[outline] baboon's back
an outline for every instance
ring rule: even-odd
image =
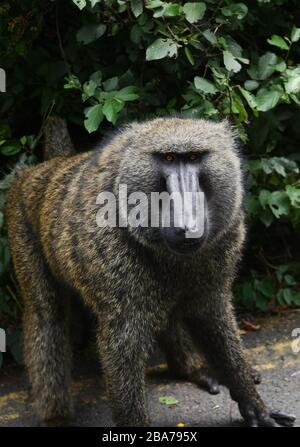
[[[46,266],[50,266],[57,253],[59,257],[55,266],[56,273],[63,271],[63,260],[66,259],[65,250],[67,242],[72,245],[73,235],[76,231],[74,217],[74,209],[77,218],[88,199],[93,202],[95,198],[89,187],[93,182],[93,177],[86,174],[87,167],[95,174],[96,168],[93,164],[93,151],[66,158],[58,157],[22,171],[13,182],[7,197],[6,212],[6,219],[8,227],[8,240],[18,281],[18,270],[22,269],[22,263],[31,263],[33,251],[41,256]],[[87,195],[82,198],[80,191]]]

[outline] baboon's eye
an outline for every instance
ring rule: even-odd
[[[171,162],[175,160],[175,155],[172,153],[167,153],[164,155],[164,159],[169,162]]]
[[[190,161],[195,161],[199,159],[199,155],[196,153],[192,153],[188,155],[190,156],[188,157]]]

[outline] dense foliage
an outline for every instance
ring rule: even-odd
[[[201,2],[146,0],[56,0],[16,0],[0,2],[0,44],[1,66],[6,72],[7,93],[0,93],[0,153],[3,178],[0,183],[0,271],[1,275],[0,302],[1,326],[7,328],[9,345],[17,358],[19,333],[15,330],[22,305],[11,273],[3,211],[5,193],[16,170],[41,158],[43,125],[49,115],[57,114],[67,119],[75,142],[87,140],[89,145],[115,126],[129,121],[178,112],[186,116],[220,119],[228,117],[238,129],[244,153],[247,158],[245,179],[249,190],[246,201],[250,231],[247,253],[236,291],[237,300],[248,307],[266,310],[279,306],[300,305],[299,272],[300,189],[299,171],[300,117],[300,17],[296,16],[298,0],[208,0]]]

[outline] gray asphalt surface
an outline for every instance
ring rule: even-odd
[[[293,328],[300,328],[300,312],[296,311],[283,314],[259,321],[261,329],[255,332],[247,331],[243,336],[247,355],[252,365],[262,373],[263,379],[258,389],[265,400],[272,409],[285,411],[297,417],[296,426],[300,426],[300,353],[293,353],[291,343],[295,340],[291,335]],[[155,355],[148,370],[147,381],[149,401],[149,407],[152,425],[157,427],[162,426],[174,427],[178,424],[188,427],[195,426],[236,426],[243,425],[236,403],[232,402],[226,389],[222,388],[221,393],[213,397],[193,384],[177,380],[171,380],[167,373],[160,354]],[[72,389],[75,405],[75,413],[72,426],[98,426],[107,427],[112,426],[111,413],[99,367],[95,364],[89,365],[75,363]],[[37,425],[28,397],[28,383],[24,371],[14,366],[4,368],[0,372],[0,426],[32,426]],[[176,398],[178,403],[174,405],[164,405],[159,402],[160,396],[170,396]]]

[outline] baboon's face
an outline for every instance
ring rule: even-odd
[[[168,119],[159,119],[133,127],[133,131],[121,164],[119,182],[127,185],[129,194],[140,191],[147,194],[148,225],[130,228],[134,235],[142,242],[148,244],[162,244],[173,252],[180,254],[192,254],[210,241],[216,239],[231,226],[241,205],[242,191],[239,159],[234,149],[234,144],[230,129],[226,123],[215,123],[202,120],[193,120],[170,118]],[[150,216],[153,216],[151,193],[168,193],[171,201],[160,201],[158,226],[151,225]],[[166,210],[169,211],[170,220],[163,217]]]

